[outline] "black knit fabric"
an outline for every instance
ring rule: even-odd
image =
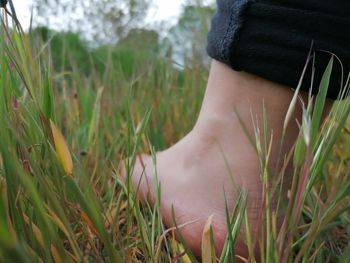
[[[5,8],[7,4],[8,0],[0,0],[0,7],[1,7]]]
[[[218,10],[212,21],[212,28],[208,35],[208,43],[207,50],[209,55],[215,59],[227,64],[236,70],[243,70],[270,80],[293,87],[297,86],[311,46],[314,42],[314,48],[316,73],[312,91],[314,95],[318,92],[319,82],[332,55],[330,53],[337,55],[343,63],[343,73],[339,62],[335,62],[328,94],[329,98],[336,99],[342,87],[342,80],[344,85],[350,69],[350,0],[262,0],[258,1],[246,0],[218,0]],[[306,91],[310,90],[311,76],[311,64],[303,83],[302,89]]]

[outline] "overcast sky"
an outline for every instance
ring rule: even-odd
[[[187,1],[185,0],[153,0],[154,6],[151,8],[147,19],[148,23],[159,22],[159,21],[175,19],[179,14],[181,10],[181,6]],[[32,0],[13,0],[16,9],[17,15],[21,23],[24,28],[28,28],[30,20],[31,10],[30,5],[31,7]]]

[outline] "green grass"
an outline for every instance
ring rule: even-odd
[[[121,159],[127,159],[126,169],[129,177],[138,152],[153,152],[173,144],[190,130],[194,123],[200,107],[207,76],[207,70],[188,68],[180,70],[173,68],[170,61],[160,57],[142,67],[125,75],[126,59],[121,66],[107,59],[104,74],[85,75],[71,60],[71,71],[63,72],[51,67],[49,43],[39,44],[21,31],[18,25],[12,30],[5,24],[12,23],[10,17],[3,14],[0,35],[0,262],[168,262],[177,257],[180,262],[196,261],[191,252],[181,257],[185,244],[181,245],[173,239],[173,231],[165,231],[159,212],[159,195],[155,205],[141,204],[135,196],[128,179],[125,184],[120,181],[118,170]],[[289,202],[286,206],[286,220],[281,229],[276,229],[276,215],[267,206],[264,212],[268,218],[265,229],[258,237],[262,262],[350,262],[350,164],[350,126],[346,122],[350,109],[350,102],[346,100],[335,104],[327,121],[321,125],[320,119],[324,104],[329,75],[333,60],[324,76],[320,93],[313,103],[306,105],[299,139],[289,161],[294,162],[295,173]],[[219,262],[234,262],[234,245],[240,225],[250,229],[244,209],[246,196],[243,192],[234,211],[226,211],[229,233],[223,254],[217,255]],[[268,143],[267,132],[257,131],[254,139],[260,158],[266,190],[272,188],[268,165]],[[59,139],[50,124],[50,120],[59,128],[65,140]],[[247,234],[247,243],[251,252],[255,241]],[[267,190],[265,202],[268,202],[272,193]],[[58,150],[68,144],[69,152]],[[264,142],[260,142],[259,132],[263,132]],[[73,171],[69,167],[69,158],[73,160]]]

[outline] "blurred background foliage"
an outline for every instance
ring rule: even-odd
[[[34,0],[33,7],[35,14],[34,23],[41,25],[49,25],[54,23],[60,17],[65,17],[65,23],[64,27],[69,31],[75,31],[88,36],[96,42],[100,42],[113,41],[126,35],[130,29],[142,25],[143,20],[147,13],[149,7],[152,2],[144,0],[91,0],[87,1],[81,0],[70,1],[64,0]]]
[[[145,19],[152,1],[138,0],[71,1],[61,0],[35,0],[32,35],[49,45],[55,70],[69,71],[73,63],[89,76],[92,66],[100,74],[105,73],[104,63],[108,57],[123,66],[126,74],[130,74],[133,70],[143,66],[143,62],[147,63],[160,57],[171,59],[176,68],[195,67],[204,67],[208,68],[210,60],[206,53],[206,37],[215,8],[214,2],[204,4],[202,1],[194,0],[187,1],[183,7],[176,24],[172,25],[166,21],[160,25],[147,25]],[[65,24],[61,25],[62,31],[58,32],[49,28],[57,19],[65,16]]]

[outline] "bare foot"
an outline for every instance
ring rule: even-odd
[[[253,137],[252,116],[258,123],[258,127],[262,132],[263,114],[263,103],[265,106],[268,118],[269,136],[273,134],[273,139],[270,166],[275,167],[279,153],[279,145],[285,116],[293,93],[290,88],[279,85],[247,73],[234,71],[221,63],[214,61],[212,67],[208,84],[200,115],[194,129],[180,141],[170,148],[156,155],[156,167],[150,156],[142,155],[135,164],[132,176],[132,180],[135,187],[141,182],[139,192],[141,199],[148,198],[152,202],[154,198],[156,175],[161,187],[161,212],[164,223],[169,227],[174,225],[172,217],[172,206],[174,207],[177,226],[197,219],[197,221],[181,229],[181,233],[189,246],[198,257],[201,252],[201,237],[205,223],[210,215],[214,215],[213,222],[214,235],[218,254],[222,250],[226,236],[226,224],[224,190],[226,194],[229,209],[232,210],[235,205],[238,190],[243,189],[248,192],[248,212],[253,232],[257,231],[259,210],[261,206],[262,187],[260,163],[255,149],[248,140],[248,136],[244,131],[235,111],[240,115],[248,129],[248,133]],[[286,142],[282,149],[282,156],[289,152],[298,134],[298,128],[295,121],[292,121],[286,135]],[[236,248],[237,254],[247,257],[243,242],[239,242]],[[297,109],[294,118],[300,119],[301,110]]]

